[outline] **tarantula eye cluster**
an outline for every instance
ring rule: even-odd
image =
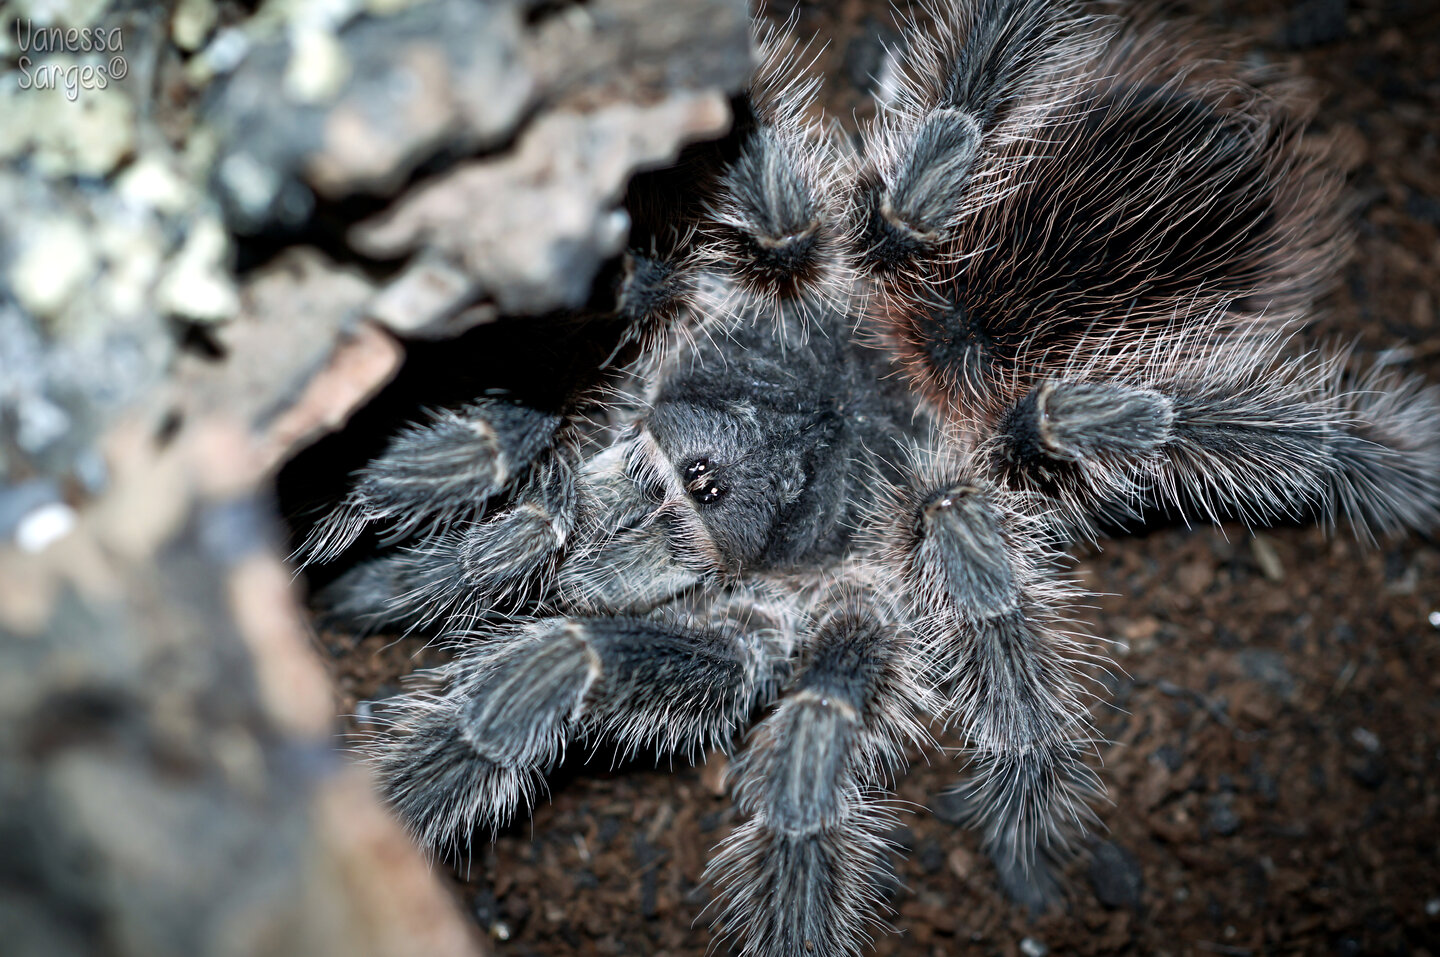
[[[423,630],[451,638],[456,658],[389,703],[389,724],[367,746],[388,798],[419,840],[438,848],[502,826],[529,809],[544,778],[573,744],[696,756],[742,743],[729,776],[741,820],[708,866],[716,927],[745,953],[820,956],[859,952],[879,919],[878,886],[895,818],[886,797],[909,749],[932,747],[931,729],[950,728],[966,743],[962,799],[1008,893],[1037,909],[1058,896],[1057,872],[1090,824],[1100,783],[1086,758],[1096,747],[1086,705],[1097,650],[1066,612],[1083,595],[1056,573],[1063,547],[1164,508],[1189,520],[1348,519],[1362,536],[1440,526],[1440,405],[1435,388],[1388,370],[1355,371],[1346,353],[1300,353],[1289,343],[1342,252],[1333,176],[1321,151],[1301,145],[1304,113],[1274,73],[1241,64],[1179,27],[1058,0],[935,0],[894,49],[877,115],[854,142],[812,116],[817,87],[775,37],[762,38],[756,76],[728,140],[690,151],[676,171],[635,182],[627,199],[635,227],[610,322],[618,343],[609,361],[578,379],[557,409],[479,398],[400,431],[305,542],[307,560],[332,561],[370,529],[384,547],[343,572],[320,598],[331,613],[366,627]]]
[[[702,505],[709,505],[719,501],[728,491],[728,487],[720,483],[714,476],[714,472],[708,459],[700,458],[687,465],[683,471],[686,490],[695,501]]]

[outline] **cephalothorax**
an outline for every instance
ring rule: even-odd
[[[554,411],[485,398],[438,414],[395,437],[306,543],[311,559],[328,560],[373,526],[394,545],[343,575],[328,593],[332,610],[374,626],[424,627],[456,639],[457,659],[393,705],[391,727],[370,744],[389,799],[422,842],[439,846],[527,811],[538,783],[571,744],[609,739],[622,749],[691,754],[735,743],[760,714],[732,769],[743,820],[711,861],[718,927],[749,954],[855,953],[877,915],[873,882],[892,822],[885,791],[908,749],[928,745],[933,722],[956,729],[970,747],[966,801],[1011,895],[1039,907],[1055,894],[1051,869],[1085,828],[1099,781],[1083,760],[1093,745],[1083,677],[1102,658],[1064,616],[1078,593],[1054,571],[1060,548],[1158,508],[1201,519],[1347,518],[1363,533],[1440,525],[1440,402],[1421,382],[1348,369],[1348,358],[1295,352],[1287,338],[1339,257],[1334,186],[1319,150],[1299,148],[1302,124],[1288,86],[1160,24],[1128,22],[1050,0],[937,0],[893,54],[877,118],[856,147],[806,116],[814,92],[770,39],[733,135],[629,196],[633,236],[615,306],[617,355]]]

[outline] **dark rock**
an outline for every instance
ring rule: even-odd
[[[893,49],[900,39],[896,33],[872,17],[866,17],[862,23],[859,32],[846,47],[842,69],[844,74],[855,89],[865,93],[873,93],[885,67],[887,48]]]
[[[1180,748],[1167,744],[1156,749],[1151,755],[1151,759],[1161,764],[1168,770],[1173,773],[1178,771],[1183,767],[1185,759],[1184,753]]]
[[[1382,755],[1377,753],[1368,753],[1349,762],[1349,770],[1352,777],[1365,788],[1372,790],[1378,789],[1384,782],[1388,775],[1388,770]]]
[[[917,860],[924,873],[931,875],[937,874],[944,870],[946,863],[946,853],[938,841],[929,838],[920,846],[917,856]]]
[[[961,792],[952,790],[933,795],[928,799],[927,804],[933,817],[941,822],[955,826],[964,826],[968,819],[970,803]]]
[[[488,931],[496,925],[502,918],[501,904],[489,888],[483,888],[476,891],[471,902],[471,911],[479,925]]]
[[[887,834],[887,840],[901,852],[909,854],[915,848],[915,834],[909,827],[901,826],[893,829]]]
[[[607,847],[623,829],[623,823],[619,818],[612,815],[604,817],[600,821],[597,832],[597,841],[602,848]]]
[[[1235,655],[1235,660],[1246,676],[1262,683],[1270,690],[1283,698],[1289,699],[1295,692],[1295,680],[1287,665],[1284,655],[1267,649],[1252,649],[1243,649]]]
[[[1227,792],[1212,797],[1208,803],[1209,814],[1208,819],[1208,826],[1213,833],[1222,836],[1232,836],[1240,829],[1241,821],[1234,811],[1231,793]]]
[[[1303,49],[1333,43],[1342,39],[1347,35],[1348,0],[1299,0],[1293,6],[1276,39],[1280,44],[1296,49]]]
[[[1405,212],[1409,216],[1435,226],[1440,226],[1440,198],[1421,193],[1413,190],[1408,190],[1405,205]]]
[[[1143,874],[1136,858],[1127,850],[1112,842],[1098,843],[1094,849],[1088,871],[1088,878],[1097,898],[1107,908],[1124,908],[1136,911],[1140,908],[1144,890]]]
[[[1367,952],[1365,947],[1361,941],[1350,935],[1344,935],[1336,938],[1334,945],[1334,953],[1339,957],[1359,957]]]
[[[1265,803],[1272,805],[1278,800],[1279,792],[1276,780],[1265,768],[1257,754],[1251,760],[1246,769],[1246,774],[1249,780],[1249,789]]]

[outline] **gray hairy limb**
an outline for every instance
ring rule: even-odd
[[[369,631],[389,627],[406,630],[432,630],[441,625],[450,632],[473,624],[480,619],[502,617],[535,607],[547,594],[563,551],[576,529],[579,507],[571,450],[562,446],[536,464],[526,480],[504,507],[491,515],[453,522],[418,541],[362,563],[341,575],[317,596],[317,603],[327,618]]]
[[[1440,389],[1417,376],[1406,377],[1378,366],[1354,379],[1346,381],[1337,399],[1345,416],[1346,429],[1336,442],[1333,454],[1336,465],[1330,474],[1334,511],[1345,516],[1363,539],[1375,533],[1394,537],[1410,529],[1433,533],[1440,528]]]
[[[880,275],[876,326],[917,390],[955,421],[992,420],[1056,369],[1125,352],[1144,342],[1157,348],[1198,332],[1218,339],[1233,333],[1235,349],[1258,329],[1282,330],[1300,319],[1332,272],[1345,244],[1337,238],[1335,182],[1319,156],[1300,142],[1303,117],[1290,91],[1262,72],[1233,68],[1226,72],[1173,30],[1146,25],[1098,31],[1107,40],[1062,76],[1069,94],[1038,120],[1045,143],[1014,147],[1023,162],[988,187],[967,193],[943,251],[928,267]]]
[[[1061,80],[1071,80],[1080,65],[1095,54],[1105,34],[1101,19],[1081,16],[1071,4],[1049,0],[984,0],[975,4],[937,3],[926,12],[944,27],[937,32],[912,26],[903,42],[903,66],[897,63],[898,85],[867,137],[870,153],[861,172],[851,213],[853,242],[864,264],[883,273],[905,272],[940,254],[945,240],[966,210],[999,198],[1024,156],[1003,157],[1008,146],[1038,137],[1039,124],[1065,102]]]
[[[496,830],[531,807],[537,790],[572,742],[616,741],[627,752],[649,747],[661,754],[698,754],[729,739],[767,688],[773,663],[765,638],[733,629],[701,628],[643,618],[544,618],[481,644],[429,676],[444,690],[408,692],[386,709],[388,728],[365,745],[381,780],[383,792],[417,839],[430,847],[468,841],[475,828]]]
[[[941,459],[918,462],[910,482],[896,488],[878,513],[883,522],[875,533],[879,560],[910,597],[916,630],[936,685],[947,698],[942,712],[964,735],[971,760],[969,779],[962,788],[971,817],[1011,896],[1039,910],[1053,901],[1058,888],[1050,865],[1068,856],[1095,816],[1087,803],[1102,792],[1097,776],[1083,761],[1095,744],[1082,685],[1082,665],[1099,660],[1081,636],[1069,632],[1057,610],[1079,595],[1055,577],[1052,568],[1055,558],[1045,521],[1027,516],[1022,498],[987,485],[967,463]]]
[[[889,847],[883,835],[894,826],[894,816],[883,803],[884,791],[901,765],[906,747],[922,746],[930,740],[915,716],[924,703],[902,632],[860,599],[841,602],[822,617],[806,644],[799,672],[776,709],[757,729],[733,768],[738,806],[749,819],[730,834],[707,869],[706,878],[719,888],[715,922],[722,936],[733,938],[741,954],[819,957],[858,953],[867,942],[883,897],[876,880],[883,872]]]
[[[426,528],[433,528],[476,514],[489,499],[499,495],[524,476],[535,459],[550,444],[561,422],[559,416],[503,401],[482,399],[457,408],[432,412],[427,423],[408,426],[391,438],[382,454],[355,473],[353,485],[343,502],[317,524],[296,553],[307,563],[331,561],[347,548],[371,525],[383,525],[382,538],[385,543],[396,543]]]
[[[1327,522],[1346,517],[1361,538],[1440,525],[1440,406],[1435,389],[1379,370],[1358,378],[1341,374],[1342,357],[1293,359],[1268,366],[1262,348],[1255,358],[1230,360],[1228,369],[1216,369],[1214,360],[1146,363],[1146,382],[1050,380],[1031,390],[1002,420],[988,452],[993,470],[1007,484],[1037,492],[1051,504],[1066,534],[1094,537],[1093,519],[1136,519],[1143,507],[1163,504],[1190,518],[1215,521],[1232,514],[1251,525],[1318,514]]]
[[[736,108],[737,152],[720,169],[709,194],[695,265],[716,280],[702,285],[701,312],[731,319],[754,309],[776,316],[783,331],[785,315],[806,319],[818,311],[845,306],[855,280],[843,230],[842,212],[851,164],[850,152],[832,129],[807,118],[819,88],[819,79],[804,75],[804,50],[794,50],[772,32],[757,37],[759,65],[747,95]]]
[[[679,322],[695,292],[695,276],[683,248],[661,251],[652,245],[648,250],[631,248],[624,254],[623,273],[616,299],[615,313],[623,326],[615,348],[605,362],[607,366],[620,357],[632,354],[642,363],[655,363],[672,328]]]

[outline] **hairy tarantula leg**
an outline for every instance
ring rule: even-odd
[[[1051,574],[1052,555],[1044,524],[1021,513],[1013,495],[989,488],[958,468],[948,476],[919,474],[909,488],[897,490],[880,514],[891,516],[880,532],[882,564],[903,569],[901,584],[910,594],[927,657],[937,684],[949,694],[948,709],[969,741],[972,776],[965,786],[972,823],[983,831],[983,842],[1011,896],[1040,910],[1058,893],[1049,865],[1064,857],[1095,816],[1086,802],[1103,791],[1096,775],[1083,761],[1094,741],[1076,661],[1095,657],[1068,631],[1054,609],[1075,594]]]
[[[866,264],[884,272],[897,272],[938,251],[965,205],[984,151],[994,152],[997,142],[1030,136],[1041,119],[1063,102],[1064,94],[1055,82],[1096,54],[1102,35],[1061,0],[981,0],[975,3],[942,2],[934,13],[947,27],[934,35],[911,30],[895,103],[881,117],[871,135],[874,152],[859,181],[858,207],[851,212],[858,253]],[[994,183],[988,185],[991,200],[999,197]]]
[[[801,76],[800,53],[790,49],[773,34],[759,37],[758,69],[736,118],[739,151],[720,170],[707,205],[708,223],[701,232],[704,241],[697,251],[694,265],[722,281],[704,286],[705,311],[735,317],[757,306],[759,314],[793,313],[803,321],[820,308],[843,306],[855,281],[845,239],[839,230],[851,163],[848,152],[833,131],[807,117],[820,85],[818,78]]]
[[[633,248],[626,251],[623,264],[623,275],[617,292],[615,314],[623,326],[616,345],[601,367],[609,367],[621,356],[633,349],[643,359],[656,360],[667,333],[678,320],[686,303],[693,294],[695,283],[693,272],[675,255],[668,256],[658,250],[645,251]]]
[[[562,447],[536,465],[526,483],[502,512],[486,520],[456,523],[419,542],[362,563],[343,574],[317,596],[325,617],[369,630],[394,625],[406,629],[425,628],[442,619],[452,631],[490,613],[511,614],[541,599],[550,585],[560,553],[576,527],[578,494],[568,447]]]
[[[408,426],[390,439],[383,453],[355,474],[355,482],[343,502],[313,528],[297,553],[308,563],[330,561],[351,545],[371,523],[387,523],[386,543],[402,540],[427,524],[438,526],[474,514],[488,499],[506,490],[551,442],[562,421],[559,416],[511,403],[487,399],[433,413],[428,423]]]
[[[729,835],[705,874],[720,890],[716,923],[722,934],[736,938],[742,954],[818,957],[857,953],[868,939],[867,927],[879,923],[880,891],[875,882],[888,847],[883,834],[894,825],[893,815],[881,804],[883,790],[901,765],[905,747],[930,741],[914,716],[921,705],[919,684],[908,668],[908,651],[896,628],[866,606],[852,601],[832,610],[820,621],[799,674],[780,706],[754,733],[748,749],[735,763],[739,808],[751,818]]]
[[[1061,77],[1072,96],[1059,98],[1036,132],[1043,145],[1019,144],[984,169],[1000,169],[994,186],[976,184],[953,223],[941,258],[882,277],[868,324],[914,388],[958,425],[997,418],[1029,389],[1062,368],[1088,361],[1106,362],[1147,345],[1161,363],[1177,337],[1212,337],[1217,365],[1244,361],[1237,337],[1293,328],[1334,273],[1345,244],[1338,235],[1338,179],[1324,153],[1303,145],[1304,113],[1291,90],[1267,73],[1227,61],[1224,49],[1207,50],[1176,30],[1141,23],[1109,35],[1104,50]],[[1005,172],[1006,161],[1024,152],[1023,166]]]
[[[1333,452],[1337,466],[1331,477],[1335,509],[1345,515],[1362,536],[1375,531],[1388,535],[1410,529],[1431,533],[1440,528],[1440,390],[1418,376],[1404,377],[1377,366],[1357,379],[1337,398],[1346,414],[1346,427]]]
[[[1214,521],[1230,510],[1250,525],[1317,509],[1329,519],[1343,512],[1361,536],[1440,525],[1440,394],[1419,382],[1377,372],[1350,383],[1322,365],[1293,361],[1240,382],[1207,381],[1140,387],[1113,382],[1047,381],[1031,390],[1006,416],[993,442],[994,468],[1009,484],[1038,491],[1058,504],[1066,530],[1092,536],[1091,515],[1132,515],[1134,504],[1153,499]]]
[[[389,715],[392,727],[367,745],[388,799],[419,841],[431,846],[467,839],[476,826],[496,830],[530,805],[545,773],[562,759],[567,744],[578,739],[613,738],[632,750],[652,746],[660,753],[699,752],[727,740],[767,685],[771,661],[764,643],[739,631],[690,628],[639,618],[553,618],[536,621],[504,639],[488,642],[434,673],[450,687],[442,695],[415,691],[397,699]]]

